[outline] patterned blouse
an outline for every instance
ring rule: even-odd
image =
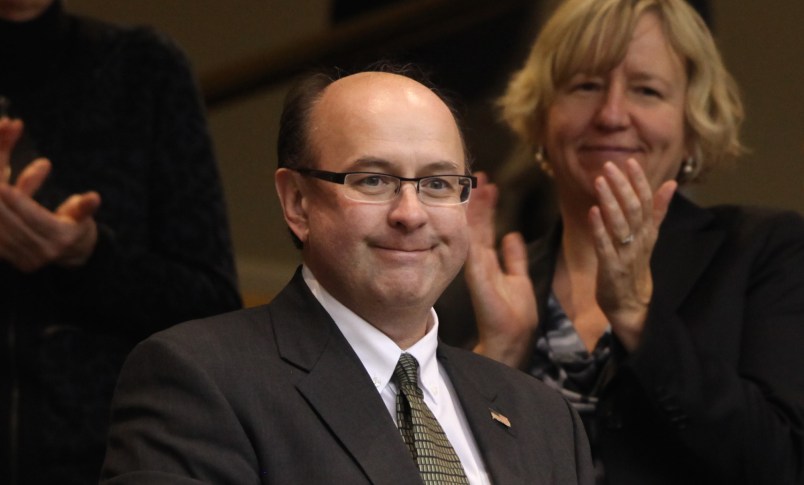
[[[599,340],[590,354],[556,297],[551,290],[547,304],[546,321],[541,324],[529,369],[529,373],[560,392],[568,400],[583,419],[592,450],[596,474],[597,483],[603,483],[603,466],[595,449],[596,437],[594,417],[598,400],[597,394],[606,373],[607,366],[611,361],[612,334],[609,327]]]

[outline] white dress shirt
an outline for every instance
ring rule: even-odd
[[[470,484],[477,485],[490,485],[489,477],[455,391],[445,371],[436,358],[438,321],[435,311],[431,309],[433,324],[424,337],[407,349],[401,349],[393,340],[339,302],[321,286],[310,270],[304,265],[303,278],[313,294],[332,318],[359,358],[381,396],[392,419],[396,422],[396,403],[397,387],[392,381],[393,372],[403,350],[416,358],[419,363],[419,384],[422,389],[425,402],[439,422],[460,460]]]

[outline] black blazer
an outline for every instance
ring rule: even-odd
[[[380,396],[355,353],[297,272],[290,284],[268,305],[183,324],[152,336],[137,347],[126,361],[114,398],[111,430],[101,482],[111,484],[358,484],[421,484],[420,476]],[[453,384],[494,484],[589,483],[592,479],[588,444],[580,420],[559,394],[523,374],[460,349],[439,345],[438,356]],[[491,409],[510,419],[510,429],[491,418]]]
[[[586,422],[594,454],[602,459],[609,484],[718,484],[722,483],[781,484],[804,483],[804,255],[804,223],[800,214],[725,206],[703,209],[676,195],[664,222],[651,260],[654,282],[654,294],[640,348],[630,356],[615,343],[613,376],[602,389],[597,414]],[[530,275],[535,285],[539,310],[543,321],[561,237],[560,224],[545,238],[529,246]],[[437,306],[443,335],[458,343],[457,330],[472,324],[473,318],[454,310],[466,310],[469,293],[453,287]]]

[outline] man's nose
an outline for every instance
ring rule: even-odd
[[[410,229],[413,229],[426,223],[428,215],[426,208],[419,198],[416,182],[402,182],[397,195],[393,202],[389,214],[389,221],[394,225],[402,225]]]

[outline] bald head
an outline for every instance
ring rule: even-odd
[[[418,150],[424,151],[433,146],[448,147],[460,156],[452,156],[450,162],[458,165],[449,168],[462,172],[466,170],[462,138],[451,110],[431,89],[405,76],[382,72],[363,72],[339,79],[327,87],[312,108],[309,119],[307,137],[315,165],[334,152],[348,152],[355,160],[365,157],[375,158],[390,161],[391,153]],[[364,153],[368,140],[378,153]]]
[[[345,94],[357,103],[361,103],[361,96],[373,96],[374,107],[378,106],[382,97],[377,90],[384,87],[390,90],[401,89],[413,99],[426,100],[433,96],[439,99],[452,116],[452,122],[458,131],[464,153],[465,162],[469,163],[469,156],[455,111],[450,101],[435,89],[421,72],[409,65],[403,66],[381,64],[370,70],[349,75],[345,75],[339,70],[315,73],[307,76],[293,86],[286,97],[280,123],[277,148],[279,167],[295,168],[314,165],[315,159],[309,148],[310,115],[326,93],[333,94]],[[355,104],[354,109],[362,109],[362,104]]]
[[[45,11],[56,0],[0,0],[0,19],[15,22],[26,22],[35,19]]]
[[[391,110],[396,103],[403,102],[410,105],[414,109],[427,109],[434,108],[452,118],[452,113],[443,101],[431,89],[408,77],[397,74],[384,72],[362,72],[341,78],[333,82],[324,90],[317,104],[317,109],[327,109],[340,104],[340,109],[375,112]]]

